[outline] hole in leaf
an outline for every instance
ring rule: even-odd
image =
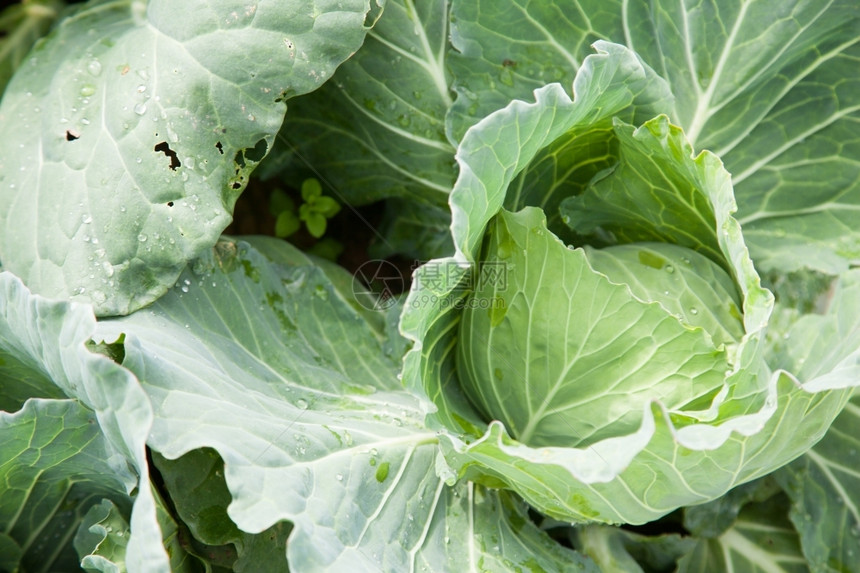
[[[234,158],[234,161],[238,167],[239,168],[244,168],[245,166],[245,162],[242,150],[236,152],[236,154]],[[238,168],[237,171],[238,173]]]
[[[157,152],[163,152],[170,160],[170,169],[175,170],[182,165],[175,151],[171,150],[167,142],[163,141],[155,145],[154,150]]]
[[[268,147],[267,143],[265,139],[260,139],[253,148],[246,148],[244,151],[244,157],[248,160],[256,162],[260,161],[265,157]]]
[[[283,102],[290,98],[294,92],[292,89],[285,89],[280,93],[278,97],[275,98],[274,102],[279,103]]]
[[[222,155],[224,154],[222,143],[219,141],[217,142],[216,142],[215,146]]]
[[[239,182],[235,182],[232,184],[232,188],[235,190],[237,190],[241,188],[241,184]]]
[[[75,131],[71,130],[67,130],[66,133],[66,140],[68,141],[72,141],[76,140],[80,138],[80,134]]]
[[[169,201],[167,204],[168,207],[172,207],[174,206],[174,202],[173,201]]]

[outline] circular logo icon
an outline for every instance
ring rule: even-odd
[[[352,290],[356,300],[364,308],[370,310],[386,310],[395,304],[397,294],[403,291],[404,285],[404,280],[397,266],[385,260],[372,260],[362,264],[353,275]]]

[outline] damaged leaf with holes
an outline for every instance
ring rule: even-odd
[[[232,210],[252,171],[265,156],[285,115],[285,99],[317,89],[363,42],[366,31],[364,20],[371,7],[369,0],[347,0],[334,7],[324,3],[283,0],[212,6],[202,0],[184,4],[182,18],[175,17],[173,4],[163,0],[106,2],[94,0],[73,6],[48,37],[39,42],[6,88],[0,108],[0,133],[9,134],[0,144],[0,261],[39,294],[93,304],[100,315],[122,315],[147,305],[167,291],[187,262],[211,246],[230,221]],[[253,52],[253,60],[237,65]]]

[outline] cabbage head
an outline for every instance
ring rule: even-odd
[[[614,43],[596,42],[596,53],[585,59],[570,91],[556,83],[537,89],[532,102],[514,101],[470,127],[458,145],[459,176],[450,198],[454,255],[425,264],[416,271],[399,327],[414,344],[404,360],[404,383],[428,398],[427,422],[437,429],[443,453],[437,468],[439,475],[514,490],[541,513],[569,522],[645,523],[681,507],[713,500],[737,485],[769,473],[807,451],[820,438],[848,400],[860,376],[858,352],[839,342],[834,316],[811,317],[802,323],[803,332],[769,335],[775,298],[761,283],[737,219],[732,180],[719,158],[707,150],[695,152],[681,128],[672,123],[673,99],[667,85],[631,51]],[[822,333],[813,344],[809,332]]]
[[[732,355],[743,336],[740,295],[729,273],[708,257],[686,247],[662,243],[636,243],[597,249],[570,249],[547,231],[543,211],[529,206],[517,214],[502,210],[489,225],[482,264],[499,267],[499,281],[482,280],[463,309],[459,332],[457,369],[463,389],[487,421],[500,419],[517,440],[533,446],[583,446],[608,437],[633,433],[641,422],[643,404],[656,399],[672,411],[706,410],[720,390],[733,361]]]

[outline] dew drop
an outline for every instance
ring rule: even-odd
[[[699,311],[698,310],[697,308],[693,307],[692,306],[689,310],[689,312],[693,315],[697,315]]]
[[[90,84],[86,84],[81,87],[80,94],[83,97],[88,97],[94,94],[96,90],[94,86]]]
[[[137,91],[138,93],[142,93],[146,91],[146,89],[147,89],[145,85],[142,84],[137,87]]]
[[[92,221],[92,217],[88,214],[84,214],[86,215],[82,215],[81,219],[82,223],[86,224],[90,224]]]
[[[675,269],[672,265],[667,265],[663,268],[665,269],[667,273],[674,273]]]
[[[146,242],[148,238],[145,234],[142,233],[138,235],[138,241],[141,242]]]
[[[141,116],[145,114],[147,110],[147,107],[145,103],[140,103],[135,106],[133,110],[137,115],[141,115]]]
[[[336,474],[336,476],[335,476],[338,481],[343,481],[344,477],[342,474]]]
[[[298,399],[300,400],[297,400],[296,404],[300,409],[305,410],[308,408],[308,402],[302,399]]]
[[[97,60],[94,59],[88,63],[87,68],[88,73],[93,76],[99,76],[102,70],[101,63]]]

